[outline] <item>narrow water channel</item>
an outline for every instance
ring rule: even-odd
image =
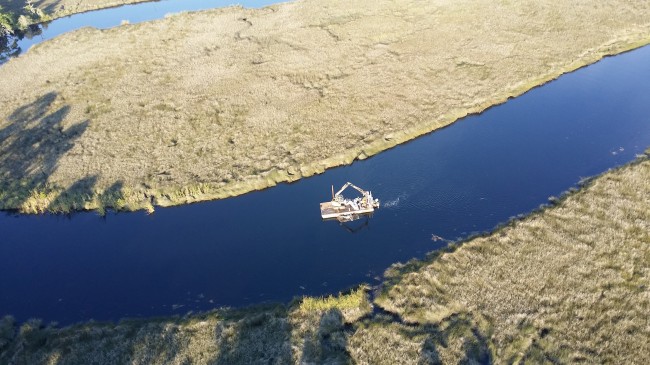
[[[383,271],[392,263],[419,257],[447,243],[431,239],[433,235],[452,240],[491,229],[513,216],[529,212],[586,178],[630,161],[650,146],[650,46],[595,63],[477,116],[469,117],[443,129],[350,166],[333,169],[321,175],[231,199],[156,210],[151,216],[141,212],[113,214],[103,217],[91,212],[68,216],[23,216],[0,214],[0,315],[12,314],[20,321],[35,317],[64,324],[91,319],[116,320],[121,318],[177,314],[223,306],[239,306],[269,301],[289,301],[293,296],[332,294],[363,282],[377,283]],[[340,186],[348,180],[371,191],[384,205],[372,218],[346,224],[320,221],[318,204],[330,197],[330,185]]]

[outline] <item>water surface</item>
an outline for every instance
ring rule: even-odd
[[[12,314],[20,321],[35,317],[64,324],[90,319],[111,320],[127,317],[179,314],[221,306],[238,306],[268,301],[289,301],[293,296],[335,293],[362,282],[377,283],[382,272],[392,263],[418,257],[447,243],[432,240],[433,235],[449,240],[464,238],[473,232],[489,230],[513,216],[530,211],[589,176],[630,161],[650,144],[650,46],[591,65],[477,116],[468,117],[451,126],[352,165],[330,170],[319,176],[230,199],[156,210],[155,214],[133,213],[110,214],[103,218],[92,212],[68,216],[30,216],[0,215],[0,315]],[[384,205],[371,219],[342,224],[320,220],[318,203],[329,199],[331,183],[338,187],[348,181],[371,191]]]

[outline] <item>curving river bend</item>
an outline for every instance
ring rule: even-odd
[[[461,239],[475,232],[490,230],[511,217],[529,212],[586,178],[630,161],[650,145],[650,47],[646,47],[593,64],[476,116],[467,117],[453,125],[350,166],[332,169],[318,176],[229,199],[170,208],[158,208],[152,216],[141,212],[110,214],[103,218],[94,213],[81,213],[70,216],[20,216],[4,213],[0,217],[0,315],[12,314],[20,321],[35,317],[64,324],[91,319],[112,320],[127,317],[179,314],[222,306],[237,306],[269,301],[288,301],[294,296],[332,294],[365,281],[374,285],[390,264],[421,256],[446,244],[444,240],[432,240],[433,235],[449,240]],[[384,205],[371,219],[342,224],[321,221],[317,204],[330,198],[330,185],[340,186],[348,180],[371,191]],[[164,2],[129,6],[132,11],[142,6],[161,6]],[[116,8],[83,15],[103,16]],[[114,26],[126,17],[118,15]]]

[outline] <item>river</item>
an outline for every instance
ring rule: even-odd
[[[8,213],[0,214],[0,296],[0,315],[11,314],[21,321],[34,317],[66,324],[90,319],[101,320],[179,314],[222,306],[240,306],[270,301],[288,301],[295,296],[334,294],[361,283],[377,284],[388,265],[424,256],[428,252],[477,232],[487,231],[517,215],[526,214],[585,179],[632,160],[650,144],[650,47],[644,47],[585,67],[476,116],[467,117],[450,126],[352,165],[329,170],[318,176],[229,199],[168,208],[158,208],[155,213],[110,213],[103,218],[92,212],[67,216],[53,215],[24,216]],[[329,199],[332,185],[338,188],[347,181],[372,191],[383,203],[373,217],[345,224],[321,221],[318,204]]]

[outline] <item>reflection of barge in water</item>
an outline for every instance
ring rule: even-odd
[[[372,193],[370,191],[366,191],[356,186],[349,182],[348,182],[337,192],[335,194],[332,186],[332,200],[328,202],[324,202],[320,204],[321,215],[323,219],[336,219],[343,222],[358,219],[360,216],[372,214],[376,208],[379,208],[379,200],[372,197]],[[342,192],[349,187],[351,187],[360,192],[363,196],[352,199],[347,199],[342,196]]]

